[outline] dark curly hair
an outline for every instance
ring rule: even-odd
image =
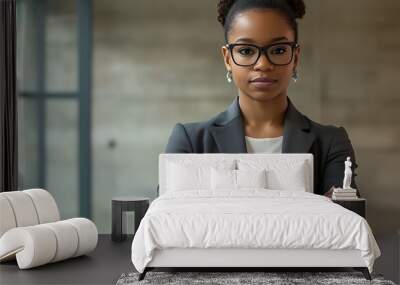
[[[288,21],[294,32],[295,36],[295,41],[298,42],[298,25],[296,19],[304,17],[305,11],[305,5],[303,0],[220,0],[217,6],[218,11],[218,15],[217,19],[223,25],[224,31],[225,41],[228,42],[228,33],[231,28],[233,20],[237,14],[246,10],[255,9],[275,9],[281,12],[285,15]]]

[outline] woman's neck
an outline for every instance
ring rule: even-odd
[[[285,112],[288,105],[287,96],[286,94],[282,94],[270,100],[266,101],[262,101],[256,100],[244,94],[239,94],[239,105],[243,115],[245,125],[252,128],[283,128],[284,122]]]

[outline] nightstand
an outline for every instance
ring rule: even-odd
[[[366,218],[366,199],[364,198],[357,198],[359,199],[349,200],[333,200],[332,198],[332,201],[344,207],[345,208],[350,210],[358,214],[364,218]]]
[[[112,198],[112,240],[120,242],[126,239],[126,234],[123,233],[126,228],[126,222],[123,218],[123,213],[126,212],[133,211],[135,215],[135,231],[136,231],[149,206],[149,198],[145,197],[134,197],[116,197]]]

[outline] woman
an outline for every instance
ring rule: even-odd
[[[305,6],[303,0],[221,0],[218,5],[218,20],[224,27],[226,44],[221,49],[227,72],[227,81],[235,83],[239,94],[228,108],[223,112],[205,122],[188,123],[184,124],[177,123],[172,130],[165,152],[172,153],[312,153],[314,157],[314,193],[330,196],[332,186],[341,187],[344,176],[344,162],[349,155],[353,164],[352,188],[357,188],[354,180],[356,164],[352,145],[344,128],[316,123],[298,111],[287,96],[288,87],[291,80],[296,81],[301,48],[298,43],[298,33],[297,18],[302,18],[305,13]]]

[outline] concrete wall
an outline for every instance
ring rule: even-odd
[[[111,197],[121,195],[134,195],[155,198],[158,179],[158,154],[164,151],[167,140],[174,124],[179,121],[183,122],[203,120],[223,110],[236,95],[236,90],[225,81],[225,71],[219,49],[222,44],[221,31],[215,20],[214,1],[123,1],[119,0],[112,4],[108,1],[95,1],[94,14],[94,52],[93,133],[93,190],[94,216],[96,220],[101,221],[101,231],[111,231],[110,209]]]
[[[333,122],[346,127],[354,145],[359,165],[358,176],[359,189],[368,201],[367,211],[369,221],[373,229],[379,233],[386,233],[393,232],[400,227],[400,193],[398,189],[400,185],[397,166],[400,160],[400,150],[399,143],[400,135],[399,118],[398,114],[400,106],[398,81],[400,77],[400,39],[400,23],[397,16],[400,11],[400,2],[387,0],[383,1],[325,1],[321,11],[324,16],[321,27],[321,65],[323,69],[321,73],[322,122]]]
[[[319,82],[320,86],[320,98],[321,122],[341,125],[346,128],[355,149],[357,161],[359,165],[357,180],[360,192],[367,200],[367,219],[376,237],[383,255],[376,262],[375,269],[393,281],[399,282],[400,263],[398,254],[400,237],[395,230],[400,228],[400,183],[397,166],[400,161],[400,149],[399,145],[400,131],[398,114],[400,106],[398,81],[400,77],[400,38],[400,23],[397,16],[400,11],[400,2],[391,0],[379,1],[367,1],[363,0],[349,1],[322,1],[319,14],[321,15],[318,32],[320,36],[319,43],[320,62],[321,66]]]

